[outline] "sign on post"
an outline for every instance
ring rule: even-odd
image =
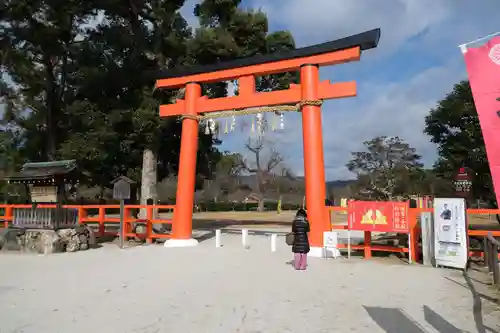
[[[348,220],[349,230],[355,230],[372,232],[391,233],[404,233],[408,234],[409,253],[409,263],[411,263],[412,251],[415,251],[411,247],[410,222],[408,218],[408,214],[409,206],[407,202],[388,202],[366,201],[349,201],[348,206]]]
[[[434,241],[435,261],[437,266],[454,267],[452,268],[466,269],[468,259],[466,203],[464,198],[434,198]]]
[[[388,202],[366,201],[350,201],[348,204],[349,219],[349,229],[354,230],[378,232],[390,232],[407,233],[409,232],[408,209],[408,204],[405,202]]]
[[[124,210],[125,200],[130,199],[131,185],[135,183],[134,181],[124,176],[120,176],[111,182],[113,185],[113,199],[120,200],[120,228],[119,232],[120,248],[123,248],[124,244]]]
[[[131,194],[131,185],[135,183],[135,182],[128,178],[124,176],[121,176],[112,181],[113,187],[113,199],[120,200],[126,200],[130,199]]]
[[[471,196],[472,192],[473,172],[470,168],[462,167],[457,171],[454,177],[453,182],[455,189],[456,195],[463,197],[467,197]]]

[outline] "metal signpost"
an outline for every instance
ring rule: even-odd
[[[124,176],[120,176],[111,182],[113,185],[113,199],[120,200],[120,219],[119,240],[120,248],[124,248],[124,210],[125,200],[130,199],[131,185],[135,183],[135,182],[128,178]]]

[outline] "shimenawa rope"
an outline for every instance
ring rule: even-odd
[[[267,106],[250,108],[235,110],[230,110],[218,112],[211,112],[206,114],[200,115],[182,115],[180,119],[192,119],[200,121],[207,119],[212,119],[223,118],[240,115],[246,115],[262,113],[269,112],[299,112],[302,106],[321,106],[324,102],[321,100],[307,100],[299,102],[295,105]]]

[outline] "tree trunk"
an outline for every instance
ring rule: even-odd
[[[143,160],[141,180],[141,188],[140,205],[146,205],[148,199],[153,199],[156,203],[157,195],[156,197],[157,174],[157,159],[155,153],[149,149],[145,149],[143,152]],[[141,208],[139,214],[139,218],[144,219],[147,215],[146,209]],[[153,211],[153,217],[156,218],[157,216],[157,211]]]
[[[258,205],[258,212],[264,212],[264,198],[259,198]]]

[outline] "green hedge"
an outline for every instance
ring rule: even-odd
[[[200,203],[195,206],[195,211],[258,211],[258,203],[244,203],[214,202],[209,202],[207,203]],[[269,211],[276,211],[279,204],[270,202],[272,203],[264,203],[264,210]],[[295,210],[299,209],[302,205],[292,204],[282,204],[281,209],[284,210]]]

